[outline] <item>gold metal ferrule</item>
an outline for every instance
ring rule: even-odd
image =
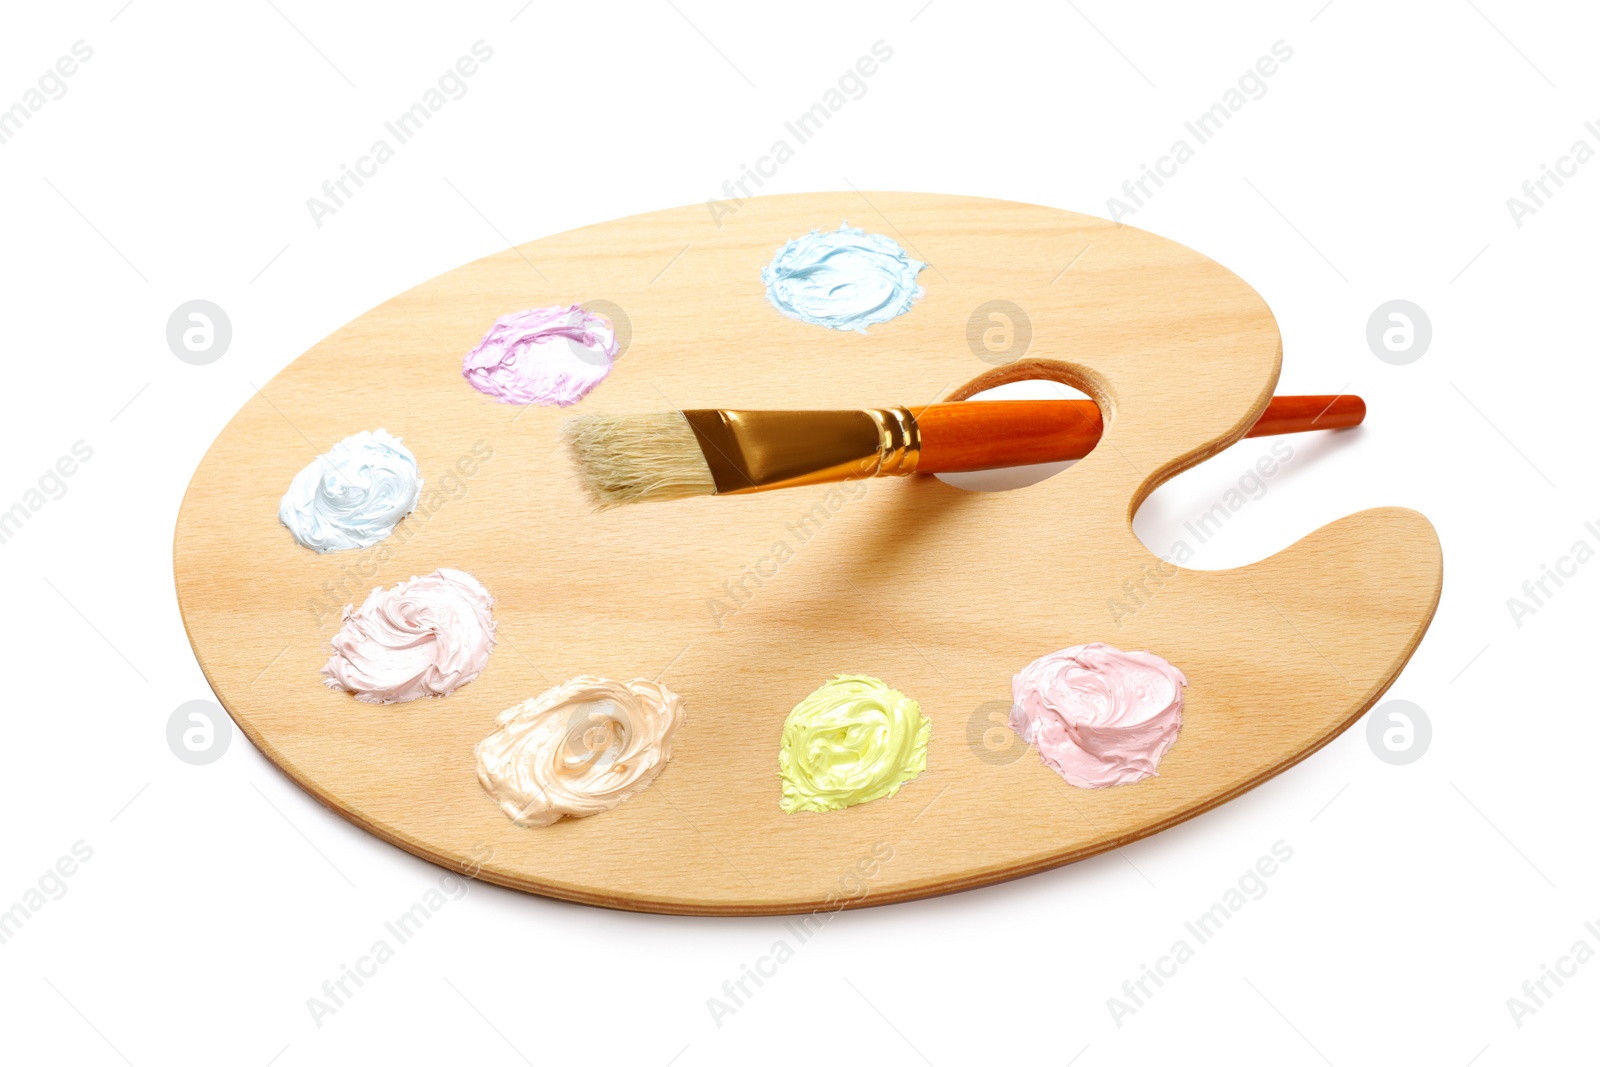
[[[898,407],[848,411],[752,411],[709,409],[683,411],[700,444],[719,495],[754,492],[787,487],[915,473],[920,452],[920,440],[916,420],[908,408]]]

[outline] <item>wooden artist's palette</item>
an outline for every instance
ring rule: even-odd
[[[1247,283],[1198,253],[1147,232],[1045,207],[948,195],[841,193],[754,198],[719,223],[700,205],[609,222],[533,242],[450,271],[364,314],[302,355],[241,409],[204,457],[184,500],[175,535],[175,579],[188,634],[213,689],[249,738],[306,791],[370,832],[434,862],[512,887],[571,900],[645,911],[724,914],[779,913],[906,900],[1033,873],[1131,842],[1211,808],[1307,757],[1369,709],[1407,661],[1434,613],[1442,578],[1440,544],[1422,515],[1396,507],[1352,514],[1251,567],[1165,576],[1130,528],[1134,508],[1160,483],[1239,438],[1274,393],[1282,348],[1272,313]],[[1056,378],[1094,395],[1108,418],[1102,445],[1064,475],[1013,492],[971,493],[925,477],[591,511],[555,439],[558,422],[578,412],[646,412],[678,407],[850,407],[922,403],[1024,378]],[[649,789],[609,813],[535,830],[512,825],[477,783],[473,750],[503,709],[575,674],[658,678],[682,696],[689,714],[669,765]],[[1013,673],[1041,654],[1092,640],[1159,653],[1188,675],[1184,728],[1153,780],[1102,790],[1073,789],[1001,729]],[[447,698],[373,707],[323,687],[318,673],[345,602],[442,566],[470,571],[495,595],[500,642],[481,677]],[[892,797],[825,815],[782,813],[777,767],[780,728],[791,706],[837,672],[871,673],[919,700],[933,724],[927,772]],[[789,320],[766,303],[760,271],[786,239],[846,221],[893,237],[920,260],[926,295],[910,313],[860,336]],[[404,438],[427,481],[422,508],[378,548],[320,555],[299,547],[275,518],[279,499],[296,471],[347,434],[380,427]],[[460,377],[461,357],[502,313],[575,301],[612,314],[627,345],[608,380],[574,409],[500,406]],[[969,319],[995,299],[1024,309],[1032,336],[1023,358],[995,367],[969,346]],[[1145,585],[1144,605],[1115,622],[1111,601],[1130,602],[1129,583]]]

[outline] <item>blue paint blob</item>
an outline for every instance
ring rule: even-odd
[[[831,234],[817,229],[784,245],[761,274],[770,303],[788,317],[838,330],[853,330],[864,333],[869,325],[885,322],[907,312],[924,293],[916,278],[926,264],[911,258],[892,238],[843,225]]]

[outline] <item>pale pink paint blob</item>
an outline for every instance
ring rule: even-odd
[[[1184,675],[1165,660],[1146,651],[1125,652],[1100,642],[1063,649],[1033,661],[1014,677],[1010,726],[1028,743],[1036,747],[1045,763],[1071,784],[1089,789],[1131,783],[1155,776],[1158,763],[1177,738],[1182,722]]]
[[[464,357],[462,374],[475,389],[503,403],[569,406],[583,398],[607,376],[619,349],[611,320],[576,305],[523,310],[498,318],[480,343]]]
[[[402,582],[389,589],[375,588],[360,607],[345,606],[341,627],[332,640],[332,654],[322,669],[326,686],[348,691],[363,703],[393,704],[430,696],[445,696],[476,678],[485,667],[494,641],[493,598],[472,575],[453,569],[443,569]]]

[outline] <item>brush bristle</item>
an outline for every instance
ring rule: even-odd
[[[677,499],[715,494],[715,484],[697,439],[686,418],[679,412],[635,415],[587,415],[568,420],[562,425],[560,433],[575,463],[585,489],[599,508],[644,501]]]

